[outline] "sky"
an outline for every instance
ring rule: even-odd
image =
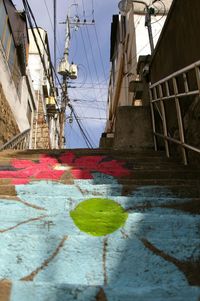
[[[67,13],[72,20],[78,16],[81,22],[86,19],[87,23],[94,25],[81,25],[77,28],[71,27],[71,37],[69,58],[69,62],[78,65],[78,76],[77,80],[70,80],[68,86],[68,93],[70,101],[73,106],[86,133],[94,149],[99,146],[100,137],[105,128],[107,103],[108,85],[110,69],[110,33],[112,18],[112,14],[118,14],[118,0],[57,0],[57,66],[63,56],[65,37],[65,24],[59,24],[65,21]],[[54,57],[53,36],[53,0],[29,0],[29,3],[35,16],[38,26],[44,28],[48,33],[52,62]],[[72,121],[70,117],[70,110],[67,109],[65,130],[66,148],[85,148],[87,145],[84,139],[75,120]],[[135,19],[137,48],[138,54],[150,54],[147,31],[144,25],[144,17],[139,16]],[[153,34],[157,40],[163,25],[163,19],[159,22],[155,19],[153,27]],[[12,0],[18,10],[23,9],[22,0]],[[149,4],[152,0],[145,0]],[[92,23],[93,19],[96,22]]]
[[[108,83],[110,67],[110,62],[109,58],[110,50],[110,28],[112,19],[112,15],[118,13],[118,2],[115,0],[67,0],[57,0],[57,65],[64,54],[65,25],[60,23],[65,21],[67,13],[72,19],[78,15],[82,22],[85,18],[88,23],[92,23],[93,18],[95,21],[95,25],[84,25],[75,30],[75,28],[71,28],[71,37],[69,61],[78,65],[78,76],[77,80],[70,80],[68,90],[69,98],[90,140],[93,147],[98,147],[100,137],[105,128],[106,117],[107,97]],[[53,0],[28,0],[35,16],[38,26],[44,28],[48,33],[51,54],[53,63]],[[66,148],[83,148],[87,147],[75,120],[69,124],[70,111],[67,110],[66,128]],[[12,0],[18,10],[23,9],[22,0]]]

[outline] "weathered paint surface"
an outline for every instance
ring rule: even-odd
[[[75,209],[70,212],[70,217],[71,216],[76,226],[82,231],[95,236],[104,236],[112,233],[117,230],[125,224],[128,214],[118,203],[114,201],[109,199],[97,198],[92,198],[79,203]]]
[[[130,301],[134,300],[145,301],[185,300],[197,301],[200,295],[200,252],[199,248],[200,242],[199,231],[200,219],[198,214],[193,213],[183,205],[191,202],[189,198],[181,199],[163,187],[146,186],[134,191],[128,196],[122,196],[122,186],[118,182],[118,177],[126,176],[130,173],[124,166],[123,162],[112,161],[108,158],[99,156],[76,158],[73,153],[67,153],[58,158],[42,156],[39,162],[33,162],[25,160],[14,160],[11,164],[15,171],[1,171],[0,176],[13,180],[17,179],[15,188],[17,197],[0,199],[0,279],[0,301],[69,301],[73,300],[84,301],[102,300],[115,301]],[[80,203],[96,196],[100,198],[110,199],[119,204],[127,212],[128,217],[124,225],[109,235],[96,237],[83,232],[75,225],[70,214]],[[70,177],[72,183],[68,183]]]
[[[7,178],[12,179],[12,184],[26,184],[33,180],[33,179],[38,180],[44,179],[55,180],[61,180],[68,165],[71,175],[76,179],[93,179],[92,172],[95,171],[99,172],[116,177],[121,176],[125,176],[129,175],[129,171],[123,167],[123,163],[115,160],[106,160],[106,156],[85,156],[77,159],[73,153],[70,152],[66,154],[62,154],[59,158],[50,157],[46,155],[41,155],[39,162],[34,162],[30,160],[22,160],[14,159],[10,162],[13,170],[6,170],[0,171],[0,178],[6,179]]]

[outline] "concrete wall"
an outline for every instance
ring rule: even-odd
[[[2,87],[1,83],[0,85],[0,143],[1,147],[3,145],[13,137],[19,133],[20,132],[17,124],[15,120],[14,116],[8,103],[5,97]]]
[[[200,59],[200,41],[199,37],[200,19],[199,0],[174,0],[173,4],[164,27],[156,48],[155,53],[152,59],[151,68],[151,82],[153,83],[182,68],[186,66],[191,64]]]
[[[192,0],[192,6],[190,0],[174,0],[173,4],[170,11],[161,36],[151,62],[150,71],[150,77],[152,84],[179,70],[199,60],[200,60],[200,41],[199,37],[200,19],[199,0]],[[187,143],[200,149],[200,138],[199,134],[200,122],[199,116],[200,100],[198,97],[192,96],[188,96],[181,99],[180,104],[182,113],[184,128],[185,139]],[[179,139],[178,126],[178,122],[176,113],[176,109],[174,101],[165,101],[165,106],[167,121],[168,131],[171,137]],[[195,72],[191,72],[187,74],[189,85],[189,89],[198,90],[197,82],[195,78]],[[173,144],[170,146],[171,154],[180,157],[181,151],[180,147]],[[191,163],[200,163],[200,156],[195,154],[194,152],[189,152],[189,158]],[[181,78],[177,78],[179,91],[184,92],[184,88],[183,79]],[[157,129],[162,129],[161,120],[157,113]],[[170,90],[172,90],[171,82],[169,82]],[[163,146],[159,138],[159,146]]]
[[[150,108],[146,106],[122,106],[124,107],[119,107],[117,112],[116,129],[114,140],[114,148],[119,149],[131,149],[135,150],[142,149],[153,148],[153,140],[151,120],[150,112]]]

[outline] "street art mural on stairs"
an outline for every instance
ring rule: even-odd
[[[123,186],[120,182],[121,178],[129,179],[133,174],[126,166],[125,161],[114,160],[107,156],[77,156],[72,152],[67,152],[56,156],[40,155],[36,160],[12,159],[9,165],[0,167],[0,179],[5,179],[5,192],[0,198],[0,301],[70,301],[74,300],[83,301],[107,300],[112,301],[127,301],[138,300],[145,301],[184,300],[197,301],[200,295],[200,245],[199,232],[200,223],[199,212],[190,205],[191,200],[187,198],[181,199],[169,192],[165,193],[165,187],[140,187],[126,196],[122,195]],[[9,197],[6,188],[10,184],[15,186],[15,195]],[[160,190],[160,195],[153,193],[156,189]]]

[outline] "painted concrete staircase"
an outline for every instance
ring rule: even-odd
[[[0,301],[93,301],[97,300],[120,301],[200,301],[200,292],[200,172],[196,169],[182,166],[171,159],[166,159],[163,153],[147,151],[139,153],[118,151],[90,150],[76,150],[72,151],[52,151],[2,152],[0,156]],[[88,199],[102,199],[111,200],[118,204],[127,218],[121,226],[116,222],[116,231],[99,237],[79,229],[71,217],[70,212],[76,209],[79,204]],[[90,226],[95,228],[101,221],[97,220]],[[106,212],[108,225],[112,213]]]

